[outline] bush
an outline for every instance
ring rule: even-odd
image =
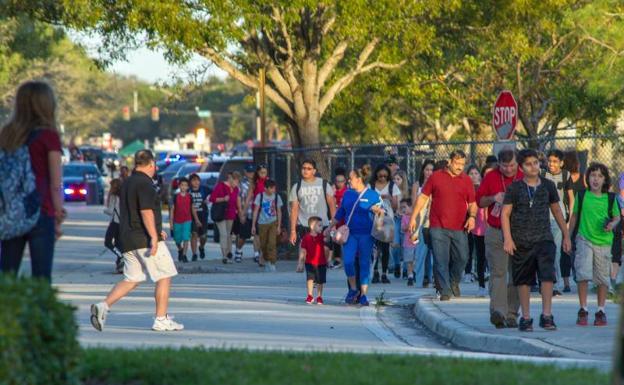
[[[77,330],[73,314],[74,308],[57,300],[55,291],[47,281],[30,279],[17,279],[0,274],[0,383],[13,385],[42,384],[78,384],[80,346],[76,340]]]

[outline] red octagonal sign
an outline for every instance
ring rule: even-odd
[[[518,106],[516,101],[511,92],[512,91],[504,90],[499,94],[493,109],[493,119],[492,124],[497,136],[501,140],[508,140],[512,138],[516,128],[518,112]]]

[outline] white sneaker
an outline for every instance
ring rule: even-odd
[[[276,272],[276,265],[273,263],[271,263],[270,266],[272,272]]]
[[[486,288],[482,287],[479,287],[478,294],[477,292],[477,297],[482,298],[486,297],[488,296],[488,292]]]
[[[155,318],[154,323],[151,330],[158,331],[180,331],[184,329],[184,325],[173,321],[173,316],[167,315],[164,319],[160,320],[157,318]]]
[[[107,314],[109,310],[108,306],[104,301],[99,303],[91,305],[91,315],[90,320],[93,327],[97,330],[101,332],[103,330],[106,319]]]

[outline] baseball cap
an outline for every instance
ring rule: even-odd
[[[253,163],[249,163],[247,164],[246,164],[244,169],[246,173],[247,172],[255,172],[256,168],[254,164]]]
[[[393,155],[390,155],[386,157],[385,163],[388,164],[398,164],[397,158]]]

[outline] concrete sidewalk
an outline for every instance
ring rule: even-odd
[[[495,353],[553,357],[579,358],[601,360],[611,360],[613,356],[617,325],[619,314],[619,305],[607,300],[606,312],[608,319],[608,325],[604,327],[593,327],[593,315],[597,308],[595,296],[589,298],[590,326],[582,327],[576,325],[577,312],[579,308],[576,292],[553,299],[553,313],[558,331],[545,331],[538,326],[541,309],[541,300],[535,293],[531,299],[531,314],[534,320],[534,333],[521,332],[516,329],[496,329],[489,321],[489,298],[476,298],[477,284],[462,284],[462,297],[446,302],[441,302],[433,296],[421,296],[415,305],[414,312],[417,319],[436,335],[458,347],[474,351]]]

